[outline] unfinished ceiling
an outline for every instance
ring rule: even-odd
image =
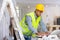
[[[38,3],[49,4],[60,4],[60,0],[14,0],[18,3]],[[0,4],[1,4],[3,0],[0,0]]]
[[[32,5],[40,3],[47,4],[58,5],[60,5],[60,0],[12,0],[18,4],[32,4]],[[0,0],[0,5],[1,5],[3,0]]]
[[[58,4],[59,5],[60,4],[60,0],[16,0],[18,4],[19,3],[26,3],[24,4],[31,3],[37,3],[35,4],[39,3],[48,4]]]

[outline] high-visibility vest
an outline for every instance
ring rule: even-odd
[[[32,27],[35,29],[37,29],[40,21],[41,21],[41,16],[40,16],[36,18],[34,12],[33,12],[26,14],[22,20],[20,22],[20,26],[22,27],[22,31],[24,35],[31,36],[33,32],[31,30],[30,31],[26,22],[26,16],[30,16],[32,20],[31,19],[32,25]]]

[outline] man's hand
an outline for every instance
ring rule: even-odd
[[[47,32],[39,32],[35,34],[42,37],[45,35],[48,36],[50,34]]]
[[[49,32],[45,32],[45,34],[47,37],[50,33]]]

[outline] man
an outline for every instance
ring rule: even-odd
[[[48,34],[47,29],[45,25],[42,20],[41,15],[44,11],[44,5],[42,4],[37,4],[36,6],[36,10],[33,12],[26,14],[22,20],[21,19],[20,26],[22,27],[22,31],[24,35],[25,39],[26,40],[31,40],[31,36],[34,37],[36,37],[38,35],[44,36],[44,35]],[[44,32],[38,32],[37,29],[39,25],[40,24],[43,31]]]

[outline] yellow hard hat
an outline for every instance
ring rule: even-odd
[[[37,10],[44,11],[44,5],[42,4],[37,4],[36,7]]]

